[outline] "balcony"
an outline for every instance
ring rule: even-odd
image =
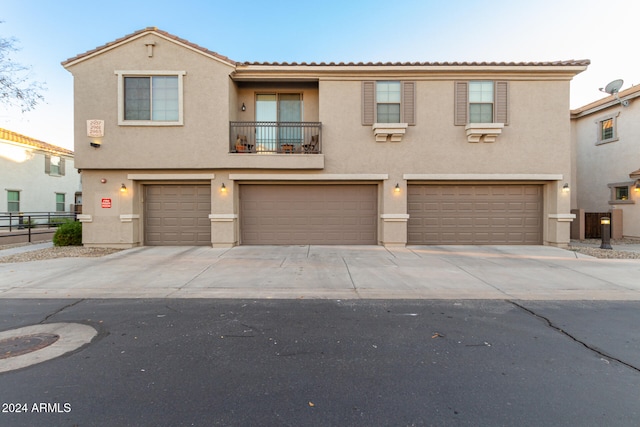
[[[315,122],[230,122],[229,153],[270,154],[321,154],[321,123]]]
[[[321,132],[322,124],[318,122],[237,122],[231,121],[229,128],[229,152],[225,165],[230,168],[279,169],[324,169],[324,155],[322,151],[322,136]]]

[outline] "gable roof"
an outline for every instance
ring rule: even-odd
[[[86,52],[61,62],[65,68],[140,37],[152,33],[233,66],[254,67],[359,67],[466,67],[476,67],[480,66],[487,67],[587,67],[590,63],[589,59],[575,60],[534,62],[403,62],[337,62],[299,62],[238,62],[191,42],[154,27],[147,27]]]
[[[65,68],[114,48],[130,41],[152,33],[196,51],[205,55],[209,56],[233,66],[237,63],[236,62],[224,56],[200,46],[187,40],[183,39],[161,30],[156,27],[148,27],[125,36],[86,52],[75,56],[66,60],[61,63]]]
[[[614,106],[620,105],[619,99],[632,99],[640,96],[640,85],[636,85],[617,93],[618,96],[610,95],[606,97],[590,103],[571,111],[571,115],[574,117],[581,117]]]
[[[74,152],[70,150],[60,147],[23,135],[17,133],[0,127],[0,141],[6,141],[35,148],[42,151],[57,155],[64,155],[72,157],[74,156]]]

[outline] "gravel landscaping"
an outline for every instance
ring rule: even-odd
[[[35,261],[42,260],[69,257],[99,257],[115,253],[120,251],[120,249],[104,248],[92,248],[80,246],[66,246],[62,247],[54,247],[25,252],[17,254],[5,256],[0,256],[0,263],[9,263]],[[17,244],[11,245],[0,246],[0,250],[18,247],[28,246],[31,244]]]

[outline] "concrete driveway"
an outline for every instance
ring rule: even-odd
[[[131,249],[100,258],[66,258],[22,263],[0,264],[0,298],[232,298],[427,299],[592,300],[640,300],[640,260],[608,260],[591,258],[571,251],[545,246],[415,246],[404,248],[387,248],[380,246],[241,246],[228,249],[201,247],[143,247]]]

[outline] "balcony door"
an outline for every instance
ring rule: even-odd
[[[295,124],[302,122],[302,94],[298,93],[285,93],[281,94],[256,94],[256,122],[268,122],[261,125],[256,125],[256,151],[261,152],[280,152],[298,148],[302,142],[302,131],[301,127]]]

